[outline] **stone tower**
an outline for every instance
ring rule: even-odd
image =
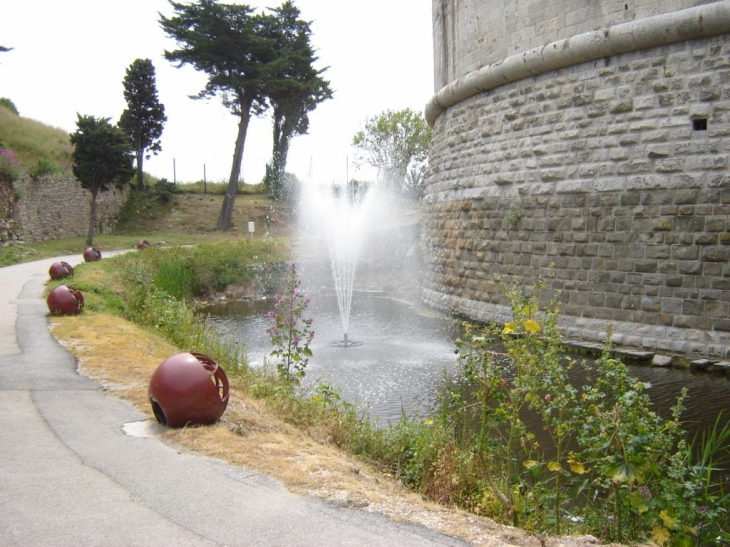
[[[442,310],[476,320],[506,322],[510,314],[494,276],[518,279],[527,288],[546,278],[550,292],[561,291],[563,332],[570,339],[602,341],[610,324],[617,344],[645,349],[730,358],[730,24],[730,1],[676,0],[433,0],[435,92],[425,111],[434,131],[423,211],[423,248],[427,269],[423,292],[425,303]]]

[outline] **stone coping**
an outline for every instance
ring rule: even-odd
[[[689,8],[607,27],[560,40],[507,57],[498,62],[490,64],[455,80],[436,92],[425,108],[425,118],[432,127],[437,117],[451,106],[479,94],[512,82],[558,69],[619,54],[718,35],[730,32],[730,0],[722,1]]]

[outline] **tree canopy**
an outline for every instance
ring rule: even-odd
[[[188,65],[209,75],[206,85],[194,98],[219,96],[226,107],[239,118],[238,129],[230,175],[217,226],[220,231],[231,228],[231,217],[239,182],[246,137],[251,115],[261,115],[270,107],[274,108],[274,157],[271,168],[274,179],[280,183],[291,137],[306,132],[308,125],[307,114],[320,102],[331,96],[329,85],[311,65],[316,59],[309,40],[311,34],[309,23],[301,20],[299,11],[290,0],[268,13],[257,13],[247,4],[222,4],[216,0],[199,0],[188,5],[169,0],[176,14],[169,18],[161,16],[160,23],[164,31],[177,42],[178,49],[165,52],[165,57],[179,66]]]
[[[77,114],[77,131],[70,135],[70,141],[74,148],[72,155],[74,174],[84,188],[88,189],[92,195],[87,244],[92,246],[97,218],[97,197],[99,192],[108,191],[114,186],[120,187],[129,182],[133,175],[131,146],[125,133],[119,128],[110,124],[108,118],[98,118]]]
[[[143,160],[150,157],[144,154],[148,151],[155,154],[161,150],[160,138],[166,120],[165,109],[158,99],[154,66],[150,59],[137,59],[127,68],[124,80],[124,96],[128,106],[121,115],[118,125],[127,135],[134,151],[136,161],[137,177],[137,189],[141,191],[144,187],[143,170]]]
[[[169,1],[177,15],[169,18],[161,16],[160,23],[164,31],[178,42],[179,49],[165,52],[165,58],[182,66],[186,64],[209,75],[205,88],[192,98],[201,98],[219,95],[227,108],[239,118],[238,131],[228,185],[217,226],[219,230],[228,230],[231,226],[231,217],[239,180],[246,137],[251,114],[263,112],[267,107],[264,84],[270,76],[275,55],[274,48],[275,40],[265,36],[265,15],[254,13],[252,8],[245,4],[223,4],[213,0],[200,0],[196,3],[186,4]]]
[[[287,0],[278,8],[272,10],[274,16],[272,34],[276,38],[277,69],[266,86],[266,94],[273,110],[273,145],[271,162],[267,167],[266,184],[274,199],[282,199],[284,175],[290,142],[294,136],[307,133],[309,126],[309,112],[313,111],[319,103],[331,98],[333,93],[328,82],[321,77],[326,69],[317,70],[313,66],[317,59],[310,41],[311,33],[310,23],[300,19],[300,11],[291,1]]]
[[[422,194],[431,136],[431,130],[422,114],[409,108],[399,111],[387,110],[366,120],[364,129],[355,134],[352,145],[358,150],[358,160],[378,169],[379,179],[391,189],[411,196],[421,198]]]

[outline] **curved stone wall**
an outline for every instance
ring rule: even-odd
[[[576,37],[567,22],[556,28],[557,43],[491,64],[491,50],[502,56],[516,45],[514,34],[503,28],[496,48],[481,51],[485,64],[475,72],[450,74],[457,77],[438,90],[426,111],[434,129],[424,208],[423,241],[427,265],[423,299],[432,306],[474,319],[505,322],[510,314],[494,276],[517,277],[527,287],[546,277],[551,292],[561,290],[563,331],[571,339],[601,341],[611,323],[616,343],[640,348],[730,358],[730,95],[730,2],[670,2],[600,3],[604,12],[582,22],[585,27],[605,26]],[[518,8],[532,17],[531,2],[454,2],[434,0],[435,47],[444,47],[444,5],[462,20]],[[437,82],[447,69],[465,71],[480,63],[463,52],[480,49],[478,43],[447,47],[451,59],[462,59],[446,67],[436,54]],[[646,18],[605,28],[625,5],[634,17],[646,12]],[[596,2],[559,1],[565,19],[582,5],[593,14]],[[680,11],[658,15],[650,12],[655,5]],[[509,76],[490,80],[496,72]]]
[[[441,88],[464,75],[529,50],[542,50],[547,44],[563,42],[583,34],[616,30],[626,23],[645,22],[656,16],[667,15],[671,18],[680,10],[716,3],[711,0],[603,0],[599,1],[579,0],[554,0],[549,2],[542,0],[433,0],[435,75],[436,89]],[[689,24],[717,25],[716,17],[706,16],[699,20]],[[672,28],[674,32],[685,33],[688,29],[670,22],[664,29]],[[644,28],[637,34],[642,40],[650,37],[651,33]]]

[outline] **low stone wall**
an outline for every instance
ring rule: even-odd
[[[20,240],[29,243],[51,239],[57,239],[73,237],[85,237],[88,231],[91,201],[91,193],[83,188],[77,180],[70,178],[42,178],[35,180],[28,176],[12,183],[11,191],[2,193],[3,204],[1,209],[7,214],[12,211],[12,218],[2,220],[4,241]],[[122,190],[116,189],[100,193],[97,200],[97,234],[111,232],[128,197],[130,189],[128,185]]]

